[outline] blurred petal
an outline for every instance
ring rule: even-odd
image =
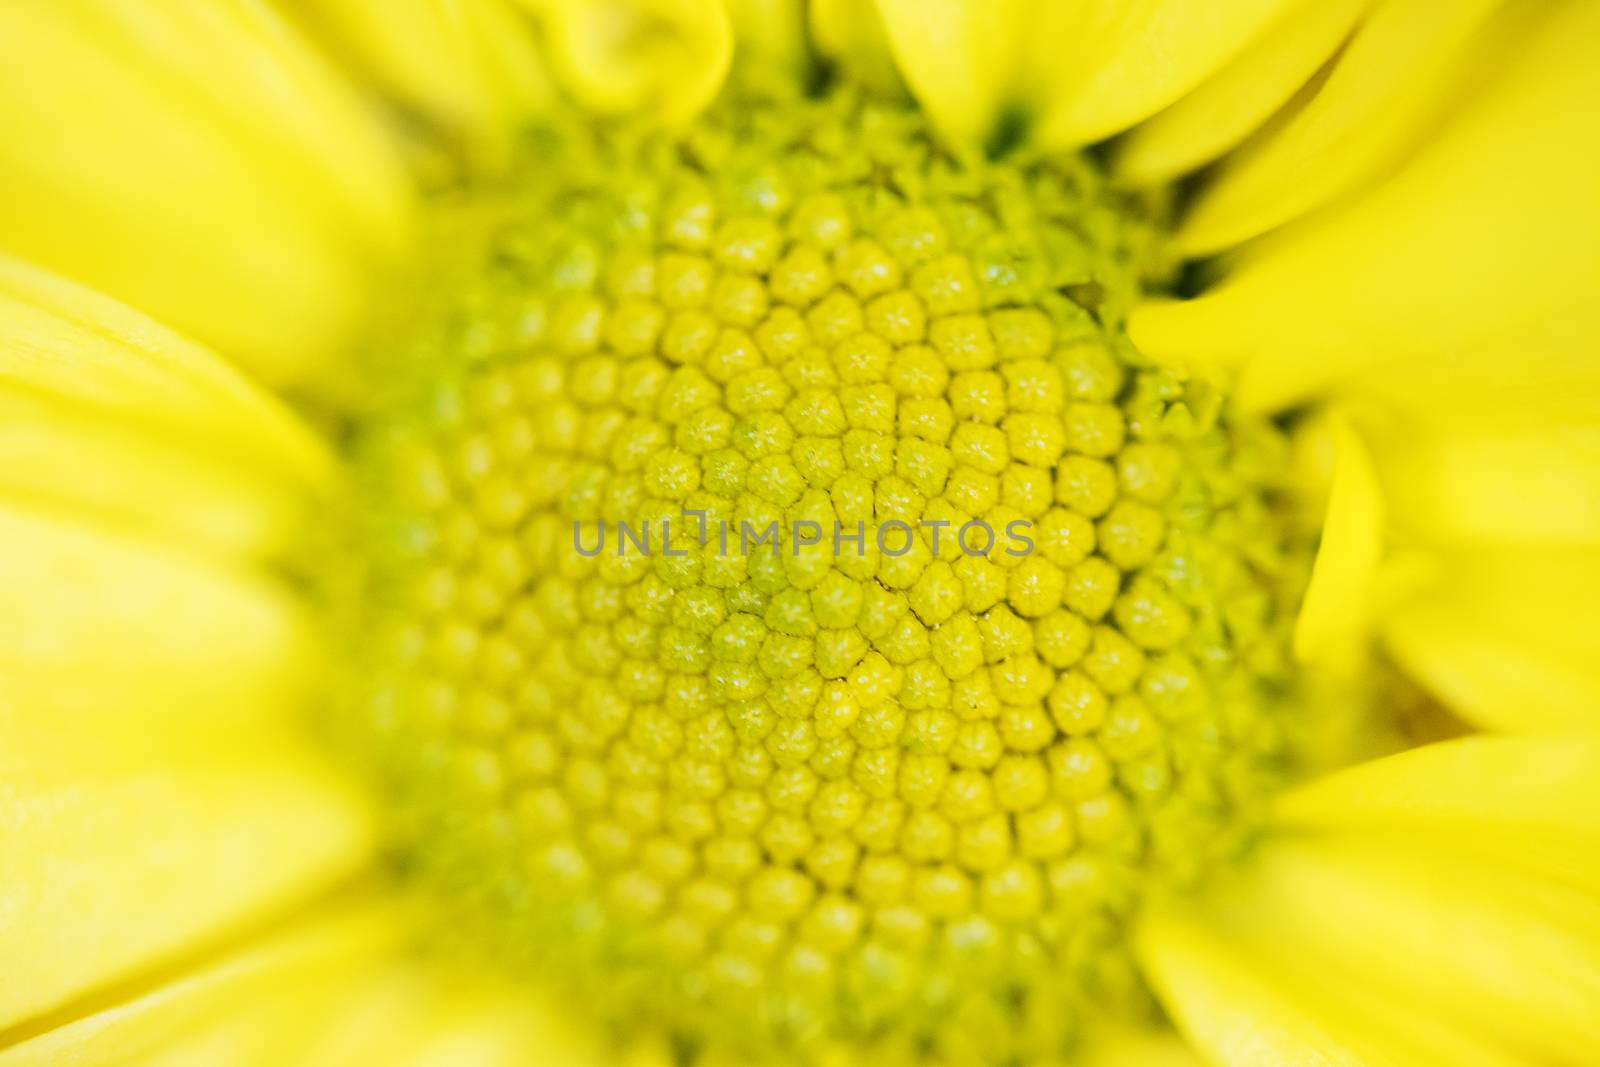
[[[518,125],[554,104],[554,90],[529,22],[508,0],[391,0],[379,6],[366,0],[299,0],[306,16],[328,32],[389,95],[454,135],[494,153],[504,153]]]
[[[1004,0],[980,3],[973,0],[879,0],[895,54],[913,91],[949,136],[970,144],[991,145],[1013,134],[1007,127],[1021,120],[1035,142],[1052,147],[1088,143],[1125,129],[1164,108],[1232,59],[1286,7],[1289,0],[1239,0],[1225,4],[1196,4],[1178,0],[1067,0]]]
[[[283,715],[313,679],[316,662],[304,619],[290,597],[261,579],[198,559],[194,555],[0,501],[0,715],[31,714],[55,720],[71,709],[93,715],[96,730],[107,719],[146,717],[148,729],[180,719],[221,721]]]
[[[154,730],[136,720],[115,720],[89,732],[73,721],[9,706],[0,710],[0,806],[0,958],[0,1028],[61,1008],[69,1000],[168,961],[303,900],[351,874],[368,857],[373,835],[367,814],[354,791],[300,744],[263,730]]]
[[[1335,422],[1336,453],[1334,473],[1319,549],[1294,634],[1294,654],[1303,661],[1327,659],[1358,645],[1370,612],[1373,583],[1383,554],[1384,502],[1366,445],[1345,419]]]
[[[1600,204],[1589,177],[1600,168],[1600,126],[1589,120],[1600,93],[1600,5],[1561,4],[1506,57],[1503,75],[1474,96],[1470,108],[1393,179],[1347,209],[1325,213],[1262,243],[1218,289],[1190,302],[1151,305],[1135,313],[1130,326],[1136,343],[1154,357],[1240,365],[1239,399],[1250,408],[1278,408],[1305,400],[1362,373],[1424,360],[1439,375],[1472,383],[1494,375],[1510,360],[1545,380],[1594,372],[1593,354],[1600,345]]]
[[[1514,546],[1501,549],[1439,551],[1386,601],[1381,631],[1393,654],[1413,676],[1464,718],[1494,729],[1522,732],[1600,721],[1600,628],[1594,625],[1596,605],[1600,603],[1600,548],[1528,550]]]
[[[1279,1067],[1288,1063],[1328,1067],[1534,1067],[1530,1061],[1415,1011],[1406,1003],[1371,997],[1356,983],[1336,983],[1296,962],[1291,952],[1264,950],[1249,933],[1225,932],[1208,916],[1164,909],[1142,921],[1138,936],[1141,956],[1162,998],[1182,1029],[1211,1062],[1232,1067]]]
[[[1362,991],[1373,1003],[1393,1005],[1407,1016],[1433,1020],[1446,1031],[1478,1038],[1468,1047],[1503,1048],[1517,1061],[1584,1063],[1600,1060],[1600,1033],[1593,1025],[1600,1012],[1600,900],[1592,894],[1492,866],[1466,863],[1412,844],[1338,837],[1276,839],[1263,846],[1248,872],[1230,886],[1222,902],[1231,929],[1329,985]]]
[[[9,1045],[0,1033],[0,1067],[43,1067],[70,1062],[75,1067],[125,1067],[230,1017],[245,1017],[272,999],[311,994],[342,1008],[342,992],[377,963],[393,958],[403,929],[390,906],[363,893],[355,902],[314,910],[289,927],[223,950],[219,959],[202,960],[150,986],[136,987],[127,995],[67,1019],[47,1021]]]
[[[15,261],[0,257],[0,498],[29,501],[51,512],[74,515],[159,541],[178,543],[226,559],[261,558],[285,545],[306,495],[326,485],[334,463],[320,442],[280,402],[214,356],[110,300]]]
[[[496,1000],[474,995],[470,984],[464,990],[435,987],[434,999],[442,1004],[421,1026],[413,1027],[396,1055],[368,1057],[363,1061],[378,1067],[520,1067],[534,1063],[563,1067],[601,1067],[610,1061],[571,1037],[566,1026],[558,1021],[552,1011],[532,1016],[514,997]]]
[[[1373,446],[1398,535],[1419,543],[1512,542],[1527,546],[1595,544],[1600,538],[1600,408],[1593,414],[1561,411],[1575,398],[1571,388],[1553,394],[1548,402],[1508,400],[1503,393],[1489,404],[1443,405],[1431,411],[1408,404],[1404,411],[1365,412],[1363,430]]]
[[[186,547],[225,560],[263,559],[288,545],[304,512],[296,495],[207,451],[162,439],[115,417],[87,412],[57,399],[13,387],[0,389],[0,499],[28,501],[50,512],[70,515],[144,538]]]
[[[1065,5],[1045,0],[1037,8],[1065,16],[1043,19],[1036,38],[1029,28],[1031,61],[1042,83],[1043,112],[1039,140],[1048,145],[1089,143],[1128,128],[1172,103],[1235,57],[1289,6],[1288,0],[1230,0],[1226,3],[1198,4],[1185,0],[1079,0]]]
[[[1146,184],[1167,181],[1209,162],[1236,146],[1294,96],[1338,49],[1372,0],[1302,0],[1289,8],[1242,53],[1177,102],[1132,130],[1116,155],[1117,172],[1132,182]]]
[[[732,60],[733,27],[723,0],[523,0],[545,23],[556,68],[567,88],[586,106],[603,113],[643,113],[670,124],[692,119],[720,91]]]
[[[334,463],[324,445],[285,405],[208,351],[116,301],[12,259],[0,256],[0,386],[20,386],[82,407],[88,414],[109,414],[157,435],[232,457],[256,469],[309,485],[326,484]]]
[[[905,90],[890,47],[885,24],[877,5],[856,0],[812,0],[808,7],[811,38],[820,53],[839,65],[857,81],[883,93],[903,94]]]
[[[80,1067],[112,1067],[197,1065],[331,1067],[487,1067],[535,1064],[551,1067],[596,1067],[617,1061],[569,1025],[544,1001],[496,980],[488,969],[426,958],[420,943],[429,931],[413,902],[379,886],[368,886],[198,960],[65,1014],[0,1036],[0,1067],[30,1067],[69,1062]]]
[[[1600,736],[1584,734],[1534,738],[1468,738],[1416,749],[1333,774],[1287,794],[1276,806],[1272,829],[1237,870],[1218,881],[1205,899],[1185,906],[1156,904],[1139,925],[1136,944],[1155,986],[1181,1025],[1216,1062],[1232,1064],[1322,1062],[1460,1067],[1594,1062],[1600,1040],[1600,896]]]
[[[1298,217],[1376,175],[1413,143],[1443,102],[1461,94],[1461,83],[1473,77],[1462,69],[1468,41],[1502,0],[1470,0],[1442,5],[1433,0],[1383,0],[1358,29],[1317,94],[1281,127],[1228,162],[1186,217],[1176,239],[1182,253],[1201,254],[1227,248]]]
[[[615,1049],[598,1047],[606,1036],[586,1025],[587,1019],[565,1017],[557,1007],[526,986],[510,986],[479,960],[429,961],[421,948],[409,959],[396,959],[349,984],[317,1028],[303,1028],[293,1062],[301,1067],[510,1067],[609,1067],[620,1062]]]
[[[328,974],[305,974],[303,988],[278,990],[276,996],[186,1035],[139,1064],[155,1067],[207,1066],[226,1063],[231,1067],[277,1067],[282,1064],[335,1067],[513,1067],[599,1067],[607,1061],[596,1055],[581,1055],[563,1042],[551,1013],[535,1014],[536,1006],[507,994],[477,976],[395,960],[335,982]]]
[[[807,10],[816,6],[802,0],[727,0],[738,57],[755,57],[756,62],[784,70],[798,83],[810,73],[812,58],[809,47],[807,28]]]
[[[1319,1067],[1378,1067],[1390,1063],[1353,1046],[1319,1021],[1289,986],[1247,957],[1242,957],[1202,923],[1184,915],[1157,912],[1141,922],[1136,946],[1147,977],[1183,1032],[1208,1060],[1231,1067],[1280,1067],[1285,1064],[1315,1064]]]
[[[82,279],[198,337],[274,384],[304,380],[340,351],[363,318],[368,297],[407,238],[409,200],[387,144],[338,77],[264,5],[238,0],[96,0],[73,4],[9,4],[0,9],[0,246]]]
[[[957,140],[981,144],[994,137],[1005,109],[1018,105],[1014,82],[1024,26],[1032,4],[1027,0],[1001,0],[981,5],[964,0],[877,0],[898,65],[920,102],[944,131]]]
[[[1079,1067],[1202,1067],[1203,1062],[1187,1042],[1166,1028],[1145,1030],[1129,1028],[1119,1029],[1106,1028],[1106,1032],[1094,1031],[1071,1061]]]
[[[1600,893],[1600,737],[1559,735],[1534,737],[1471,737],[1422,747],[1324,776],[1282,797],[1275,807],[1275,823],[1288,829],[1355,830],[1386,835],[1497,863],[1513,863]]]

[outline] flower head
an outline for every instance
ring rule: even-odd
[[[19,7],[0,15],[0,248],[0,571],[0,953],[0,1063],[190,1055],[222,1061],[679,1062],[1091,1063],[1198,1054],[1213,1063],[1589,1062],[1600,995],[1595,830],[1594,435],[1600,218],[1588,188],[1600,23],[1589,6],[1412,3],[1036,4],[501,0]]]

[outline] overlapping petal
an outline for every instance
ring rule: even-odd
[[[1187,303],[1152,306],[1134,318],[1133,333],[1146,349],[1170,358],[1231,363],[1239,368],[1241,398],[1247,406],[1276,408],[1334,395],[1352,402],[1352,418],[1372,454],[1396,555],[1385,565],[1385,600],[1376,620],[1387,648],[1425,687],[1465,718],[1503,730],[1592,721],[1600,696],[1591,624],[1599,486],[1592,457],[1600,394],[1594,354],[1600,347],[1600,318],[1592,294],[1600,290],[1600,213],[1583,177],[1600,161],[1600,136],[1581,116],[1584,101],[1600,101],[1600,77],[1590,59],[1600,38],[1600,19],[1591,5],[1566,5],[1500,25],[1503,68],[1400,173],[1355,204],[1325,213],[1241,253],[1236,267],[1215,290]]]
[[[1501,0],[1474,0],[1440,5],[1432,0],[1387,0],[1377,3],[1344,48],[1324,83],[1258,142],[1246,146],[1228,160],[1188,214],[1174,239],[1180,252],[1199,255],[1229,248],[1300,216],[1383,174],[1426,138],[1448,108],[1467,95],[1499,58],[1476,52],[1503,45],[1507,27],[1497,25],[1481,39],[1474,37],[1501,5]],[[1319,19],[1336,17],[1338,4],[1319,11]]]
[[[1241,143],[1293,97],[1311,84],[1319,68],[1339,49],[1372,0],[1303,0],[1290,6],[1240,54],[1189,93],[1130,132],[1117,151],[1117,172],[1134,183],[1145,184],[1170,180],[1210,162]]]
[[[503,159],[518,128],[554,105],[556,90],[535,38],[534,27],[511,0],[395,0],[379,5],[366,0],[303,0],[297,5],[310,25],[330,37],[394,104],[424,119],[473,150]]]
[[[1139,932],[1140,955],[1181,1027],[1209,1056],[1224,1063],[1512,1064],[1589,1062],[1600,1048],[1592,1022],[1600,1008],[1600,882],[1594,878],[1594,812],[1600,751],[1591,735],[1518,739],[1467,739],[1409,752],[1331,776],[1282,801],[1278,824],[1235,878],[1226,879],[1203,906],[1165,905],[1153,909]]]
[[[1384,547],[1384,501],[1367,447],[1352,426],[1340,419],[1334,429],[1336,448],[1335,468],[1316,561],[1296,626],[1293,650],[1302,661],[1339,657],[1342,651],[1358,645],[1372,607],[1371,599]]]
[[[1600,791],[1594,771],[1600,764],[1600,736],[1566,733],[1525,737],[1473,737],[1408,751],[1324,777],[1287,794],[1276,805],[1276,822],[1285,829],[1375,833],[1429,843],[1432,848],[1492,864],[1512,864],[1600,894]]]
[[[7,5],[0,23],[0,242],[9,250],[92,283],[211,343],[271,382],[304,380],[337,352],[360,320],[373,278],[404,242],[409,213],[403,182],[383,140],[339,78],[270,9],[246,3],[102,3]]]
[[[345,878],[368,859],[374,836],[362,797],[304,743],[270,728],[225,721],[178,723],[144,720],[138,716],[104,717],[87,730],[76,716],[59,716],[7,695],[0,711],[0,904],[0,956],[0,1028],[13,1026],[185,953],[306,900]]]
[[[93,721],[154,715],[150,723],[179,719],[283,717],[319,678],[319,664],[303,605],[263,578],[190,552],[8,502],[0,502],[0,693],[6,713],[58,718],[70,711],[92,716]]]
[[[809,12],[816,6],[804,0],[727,0],[738,56],[750,58],[766,69],[776,69],[786,76],[803,82],[811,73],[812,58],[807,23]]]
[[[534,1063],[563,1067],[595,1067],[613,1060],[578,1036],[540,998],[515,993],[481,972],[426,955],[420,943],[427,933],[413,901],[378,883],[342,894],[268,930],[227,945],[175,973],[160,973],[55,1017],[0,1034],[0,1067],[40,1067],[67,1062],[83,1067],[213,1065],[274,1067],[285,1062],[310,1067],[514,1067]]]
[[[1450,381],[1453,394],[1495,377],[1507,362],[1544,371],[1543,377],[1592,375],[1594,350],[1600,343],[1600,304],[1592,298],[1600,281],[1600,207],[1587,178],[1600,164],[1600,128],[1583,117],[1600,95],[1600,71],[1591,60],[1600,44],[1600,10],[1588,4],[1559,5],[1505,60],[1505,71],[1398,175],[1347,209],[1322,214],[1241,255],[1238,265],[1215,289],[1194,300],[1151,305],[1134,316],[1130,328],[1139,346],[1156,357],[1231,364],[1240,367],[1239,400],[1248,407],[1281,409],[1394,368],[1413,384]],[[1438,398],[1418,391],[1414,398],[1431,404]]]
[[[1398,563],[1400,588],[1388,598],[1381,624],[1382,639],[1410,673],[1463,717],[1498,730],[1530,730],[1595,722],[1600,713],[1600,632],[1594,625],[1595,605],[1600,602],[1600,548],[1552,549],[1510,545],[1496,548],[1442,549],[1425,554],[1411,567]]]
[[[332,457],[288,409],[214,355],[109,299],[13,260],[0,260],[0,544],[0,602],[0,682],[9,714],[88,715],[91,721],[152,716],[147,722],[282,718],[316,681],[318,664],[304,606],[255,568],[297,539],[306,504],[332,482]]]
[[[87,516],[230,558],[260,557],[288,538],[301,497],[323,491],[332,481],[333,461],[325,446],[283,405],[216,356],[116,302],[14,260],[0,261],[0,494]]]
[[[162,973],[62,1018],[46,1018],[0,1034],[0,1066],[38,1067],[69,1062],[81,1067],[122,1067],[169,1051],[173,1046],[235,1014],[245,1016],[274,999],[297,994],[333,999],[337,986],[346,986],[378,964],[390,962],[401,948],[405,929],[392,904],[370,892],[360,892],[332,906],[314,907],[282,928],[221,948],[215,956],[202,958],[172,974]]]
[[[849,0],[813,0],[807,6],[810,39],[818,52],[841,68],[857,81],[887,94],[904,94],[905,88],[891,51],[885,23],[877,5]]]
[[[1574,389],[1552,389],[1549,401],[1523,404],[1503,395],[1499,403],[1447,406],[1437,413],[1371,408],[1362,416],[1362,433],[1380,459],[1379,468],[1397,537],[1411,544],[1441,545],[1502,544],[1538,554],[1553,548],[1593,545],[1600,541],[1600,412],[1587,415],[1560,409],[1575,400]]]
[[[919,100],[950,137],[965,143],[990,146],[1015,138],[1023,126],[1030,141],[1050,147],[1086,144],[1127,128],[1170,104],[1236,56],[1288,6],[1287,0],[1247,0],[1225,4],[1197,4],[1176,0],[1065,0],[1059,3],[1042,0],[878,0],[898,64]]]
[[[1532,1067],[1532,1061],[1482,1042],[1443,1023],[1363,993],[1357,985],[1330,985],[1303,967],[1255,946],[1249,937],[1228,937],[1211,918],[1177,909],[1150,917],[1140,932],[1141,954],[1158,992],[1171,1007],[1177,1024],[1209,1062],[1234,1067],[1277,1067],[1308,1062],[1323,1067]]]
[[[98,0],[72,4],[12,4],[0,12],[0,247],[94,285],[196,336],[274,384],[305,380],[340,352],[362,320],[368,298],[408,239],[410,205],[404,180],[381,130],[339,75],[268,6],[238,0],[216,2]]]

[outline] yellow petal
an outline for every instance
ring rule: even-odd
[[[0,1028],[61,1008],[68,1001],[167,961],[305,899],[344,878],[366,860],[374,835],[359,796],[302,745],[261,730],[180,730],[157,733],[137,721],[113,720],[90,732],[74,722],[10,707],[0,711],[0,879],[0,959]]]
[[[556,1067],[609,1067],[623,1062],[614,1047],[599,1047],[605,1038],[581,1016],[571,1019],[532,990],[507,988],[478,967],[470,969],[418,962],[408,967],[394,967],[347,991],[338,1011],[321,1033],[314,1034],[294,1062],[305,1067],[455,1067],[461,1065],[519,1067],[534,1064]]]
[[[154,544],[0,501],[0,714],[27,713],[55,719],[72,710],[93,716],[94,721],[143,715],[149,729],[178,720],[249,718],[283,715],[313,678],[316,664],[305,621],[294,603],[281,591],[262,580]]]
[[[1347,419],[1337,419],[1333,429],[1336,445],[1335,468],[1320,545],[1294,635],[1294,652],[1303,661],[1335,659],[1359,646],[1371,607],[1370,598],[1384,549],[1384,502],[1367,448]]]
[[[731,63],[733,48],[732,24],[723,0],[523,0],[546,23],[553,60],[564,83],[585,106],[601,112],[646,114],[669,124],[693,118],[720,90]]]
[[[1600,1035],[1593,1023],[1600,1015],[1600,900],[1592,894],[1490,866],[1466,863],[1407,844],[1322,837],[1276,840],[1263,847],[1248,876],[1233,888],[1228,903],[1239,929],[1328,980],[1363,989],[1371,996],[1539,1062],[1584,1063],[1600,1061]]]
[[[1293,952],[1259,944],[1255,946],[1264,967],[1273,968],[1298,983],[1320,1017],[1325,1017],[1356,1045],[1372,1050],[1369,1055],[1399,1067],[1540,1067],[1537,1062],[1491,1039],[1461,1029],[1393,997],[1376,996],[1359,981],[1330,981],[1291,957]]]
[[[171,1],[95,0],[79,4],[7,4],[0,13],[0,246],[99,287],[205,341],[275,384],[302,380],[342,349],[362,319],[372,289],[406,239],[410,210],[403,180],[381,132],[332,70],[264,5],[237,0],[200,4]]]
[[[1135,945],[1144,971],[1179,1027],[1209,1061],[1234,1067],[1281,1067],[1286,1064],[1315,1064],[1319,1067],[1390,1067],[1390,1061],[1376,1058],[1369,1050],[1355,1048],[1305,1009],[1277,975],[1237,952],[1194,917],[1178,912],[1158,911],[1140,921]]]
[[[394,0],[377,6],[366,0],[322,0],[301,4],[308,19],[334,39],[392,97],[461,139],[481,144],[490,153],[504,153],[518,125],[552,106],[556,97],[530,23],[508,0]]]
[[[1600,628],[1593,625],[1600,598],[1600,549],[1513,548],[1442,551],[1428,559],[1411,584],[1392,593],[1383,616],[1383,634],[1394,655],[1409,672],[1463,717],[1494,729],[1522,732],[1600,721]]]
[[[1600,406],[1591,412],[1560,410],[1584,391],[1600,399],[1600,389],[1576,390],[1568,387],[1547,398],[1514,399],[1505,391],[1486,404],[1455,404],[1441,397],[1437,406],[1404,401],[1401,411],[1369,409],[1361,422],[1374,448],[1397,536],[1419,543],[1516,542],[1538,552],[1542,544],[1590,545],[1600,538]]]
[[[1180,251],[1198,255],[1230,247],[1301,215],[1377,175],[1413,144],[1443,103],[1459,95],[1468,72],[1462,70],[1473,34],[1497,8],[1501,0],[1470,0],[1442,5],[1433,0],[1387,0],[1377,5],[1343,51],[1326,82],[1295,116],[1230,162],[1201,195],[1176,237]]]
[[[478,975],[391,961],[388,966],[370,968],[367,974],[345,975],[311,974],[302,989],[286,990],[188,1034],[138,1063],[150,1067],[275,1067],[289,1062],[301,1067],[519,1067],[535,1064],[557,1067],[600,1067],[609,1060],[563,1040],[553,1016],[525,998],[515,998]]]
[[[338,1011],[353,982],[394,956],[404,929],[389,903],[363,893],[355,901],[313,910],[287,927],[221,950],[220,958],[200,960],[147,986],[137,986],[68,1019],[46,1019],[0,1035],[0,1067],[46,1067],[67,1063],[80,1067],[123,1067],[168,1049],[229,1020],[249,1017],[252,1011],[272,1001],[316,996]]]
[[[338,1004],[338,1009],[321,1031],[310,1037],[296,1062],[304,1067],[355,1067],[362,1064],[401,1064],[437,1010],[435,1000],[440,991],[426,968],[415,962],[396,961],[396,965],[359,983],[352,983]]]
[[[428,1029],[407,1043],[406,1053],[389,1059],[367,1061],[375,1065],[395,1064],[399,1067],[456,1067],[462,1063],[487,1067],[519,1067],[531,1063],[559,1064],[563,1067],[599,1067],[607,1061],[592,1053],[577,1053],[566,1038],[530,1025],[530,1019],[518,1017],[515,1002],[483,1003],[464,998],[465,1002],[448,1003],[443,1012],[428,1020]],[[548,1014],[541,1022],[555,1024]],[[444,1000],[447,994],[441,989],[439,999]]]
[[[1363,432],[1374,451],[1397,540],[1448,545],[1481,542],[1517,543],[1539,552],[1542,545],[1593,545],[1600,536],[1600,360],[1575,337],[1567,354],[1553,358],[1549,349],[1536,355],[1511,343],[1482,358],[1460,359],[1458,353],[1384,366],[1346,382],[1342,390],[1357,398]]]
[[[400,1067],[549,1064],[564,1067],[594,1067],[618,1061],[596,1045],[599,1034],[579,1037],[547,1002],[497,981],[481,967],[469,968],[421,957],[417,942],[427,931],[413,902],[377,884],[285,920],[280,926],[226,945],[210,955],[84,1004],[0,1034],[0,1067],[39,1067],[70,1062],[78,1067],[213,1067],[280,1067]]]
[[[810,76],[812,63],[807,32],[807,13],[813,5],[797,0],[727,0],[738,57],[758,57],[757,62],[775,65],[797,80]]]
[[[326,448],[287,407],[207,350],[116,301],[14,259],[0,256],[0,386],[16,385],[81,405],[96,413],[108,413],[152,432],[235,458],[256,468],[312,486],[327,483],[334,463]]]
[[[1275,824],[1288,828],[1357,830],[1388,835],[1499,864],[1509,863],[1600,893],[1600,737],[1585,734],[1530,737],[1474,737],[1425,746],[1327,775],[1284,796],[1275,806]]]
[[[1116,153],[1117,173],[1135,183],[1150,184],[1169,180],[1209,162],[1241,142],[1293,96],[1337,50],[1373,0],[1301,0],[1288,9],[1231,62],[1177,102],[1131,131]]]
[[[14,388],[0,388],[0,499],[24,500],[50,512],[69,515],[147,539],[180,545],[226,560],[261,559],[286,547],[302,514],[294,494],[195,446],[176,445],[107,414],[92,414],[54,398]]]
[[[1227,3],[1198,4],[1185,0],[1080,0],[1066,5],[1045,0],[1036,4],[1040,25],[1028,28],[1032,64],[1041,85],[1042,113],[1038,138],[1047,145],[1072,145],[1092,142],[1128,128],[1167,106],[1233,59],[1289,6],[1289,0],[1231,0]]]
[[[1364,371],[1426,360],[1438,377],[1473,381],[1510,360],[1538,367],[1591,367],[1600,334],[1600,256],[1600,205],[1588,176],[1600,169],[1600,127],[1586,118],[1587,103],[1600,100],[1600,7],[1590,4],[1561,5],[1506,57],[1504,74],[1472,97],[1463,114],[1394,178],[1346,209],[1331,210],[1264,242],[1215,290],[1194,301],[1153,305],[1136,312],[1130,325],[1136,343],[1153,357],[1241,365],[1240,401],[1254,408],[1276,408],[1306,400]]]
[[[1324,974],[1294,955],[1295,946],[1269,942],[1267,932],[1226,927],[1214,915],[1165,909],[1141,921],[1138,937],[1144,960],[1156,978],[1158,991],[1180,1024],[1212,1062],[1233,1067],[1277,1067],[1282,1064],[1351,1065],[1366,1067],[1535,1067],[1534,1062],[1478,1035],[1466,1034],[1400,1000],[1373,997],[1358,980]]]
[[[1076,1051],[1072,1062],[1079,1067],[1202,1067],[1202,1061],[1188,1043],[1176,1034],[1165,1029],[1124,1028],[1095,1029],[1087,1036],[1083,1047]]]
[[[855,80],[883,93],[904,95],[905,89],[890,48],[887,29],[876,5],[855,0],[815,0],[807,6],[811,39],[817,51],[842,68]]]
[[[1000,0],[982,5],[963,0],[877,0],[899,68],[918,99],[946,134],[958,141],[980,145],[995,138],[1006,111],[1019,105],[1014,69],[1021,47],[1021,31],[1032,5],[1028,0]]]
[[[1092,142],[1126,128],[1164,108],[1238,54],[1287,4],[1288,0],[1253,0],[1207,5],[1174,0],[1004,0],[980,3],[975,0],[879,0],[895,55],[913,91],[948,135],[961,142],[993,145],[1017,133],[1010,126],[1024,124],[1035,142],[1054,147]]]

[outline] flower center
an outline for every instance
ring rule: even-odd
[[[404,857],[510,956],[618,1026],[665,1032],[688,1044],[779,1056],[841,1046],[906,1060],[932,1048],[958,1063],[1044,1058],[1069,1046],[1091,1000],[1135,995],[1121,925],[1144,893],[1190,881],[1233,842],[1278,764],[1291,554],[1267,496],[1280,448],[1272,428],[1236,418],[1212,389],[1145,362],[1120,331],[1157,233],[1081,156],[966,162],[944,155],[914,111],[849,95],[777,100],[737,92],[678,138],[576,129],[543,135],[514,180],[441,200],[437,276],[407,343],[385,353],[358,449],[369,573],[354,686],[393,801]]]

